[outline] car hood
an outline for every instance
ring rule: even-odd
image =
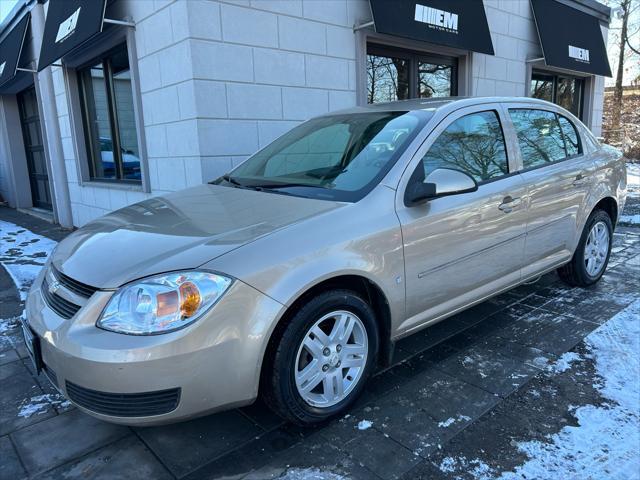
[[[203,185],[147,200],[116,211],[87,224],[70,235],[59,244],[52,257],[53,264],[59,271],[77,281],[99,288],[116,288],[130,281],[154,274],[184,269],[193,269],[230,251],[282,228],[340,207],[341,203],[212,185]]]

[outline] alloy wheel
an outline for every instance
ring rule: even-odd
[[[305,335],[296,355],[295,366],[295,381],[298,392],[304,401],[314,407],[326,408],[335,405],[345,399],[357,385],[365,370],[368,352],[367,332],[362,321],[352,312],[340,310],[328,313],[315,322]]]
[[[610,239],[609,230],[604,222],[599,221],[591,228],[585,245],[584,256],[585,267],[588,274],[592,277],[596,277],[603,269],[608,255]]]

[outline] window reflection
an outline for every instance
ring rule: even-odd
[[[548,101],[553,103],[553,77],[551,77],[540,75],[533,75],[531,83],[531,97]]]
[[[467,115],[453,122],[438,138],[432,145],[423,159],[425,177],[438,168],[449,168],[463,171],[473,177],[476,181],[480,182],[501,176],[508,173],[508,164],[502,128],[495,112],[488,111]]]
[[[524,168],[530,168],[561,160],[566,157],[564,141],[556,115],[552,112],[532,109],[511,109],[509,112],[517,134],[523,160]]]
[[[448,65],[434,64],[433,63],[419,62],[418,67],[419,93],[419,98],[442,97],[451,96],[452,76],[452,67]]]
[[[126,47],[122,46],[89,67],[78,71],[82,90],[82,103],[90,165],[91,178],[109,180],[141,181],[140,157],[137,139],[131,78]]]
[[[373,103],[386,102],[407,99],[409,98],[409,63],[407,59],[373,55],[367,55],[367,62],[368,88],[368,103]]]
[[[572,122],[565,117],[559,114],[559,120],[563,135],[564,135],[565,143],[567,152],[567,156],[571,156],[576,155],[580,153],[580,149],[579,138],[575,127]]]
[[[582,99],[584,87],[584,80],[580,78],[576,78],[535,72],[532,75],[530,90],[531,97],[546,100],[558,104],[572,113],[577,117],[581,116]]]

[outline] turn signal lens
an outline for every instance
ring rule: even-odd
[[[181,305],[180,305],[182,316],[188,318],[194,315],[198,310],[201,303],[201,299],[199,291],[195,284],[191,282],[186,282],[181,284],[179,288]]]

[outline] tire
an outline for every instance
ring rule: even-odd
[[[613,229],[612,220],[606,212],[598,209],[593,211],[589,217],[586,223],[579,242],[571,261],[557,270],[561,279],[566,283],[572,286],[586,287],[594,284],[599,281],[606,270],[611,251],[613,235]],[[606,246],[603,244],[599,245],[592,242],[593,237],[589,237],[598,225],[598,231],[606,232]],[[589,260],[594,258],[594,255],[590,254],[590,248],[600,260],[595,263],[588,263]],[[592,235],[598,236],[597,232]],[[599,237],[601,242],[603,237]]]
[[[361,393],[376,364],[380,340],[374,312],[369,304],[357,294],[348,290],[331,290],[318,295],[305,303],[277,333],[276,343],[271,355],[266,359],[262,372],[265,401],[274,411],[285,419],[300,425],[309,425],[325,421],[346,411]],[[343,325],[353,326],[349,333],[344,329]],[[340,385],[343,391],[341,396]]]

